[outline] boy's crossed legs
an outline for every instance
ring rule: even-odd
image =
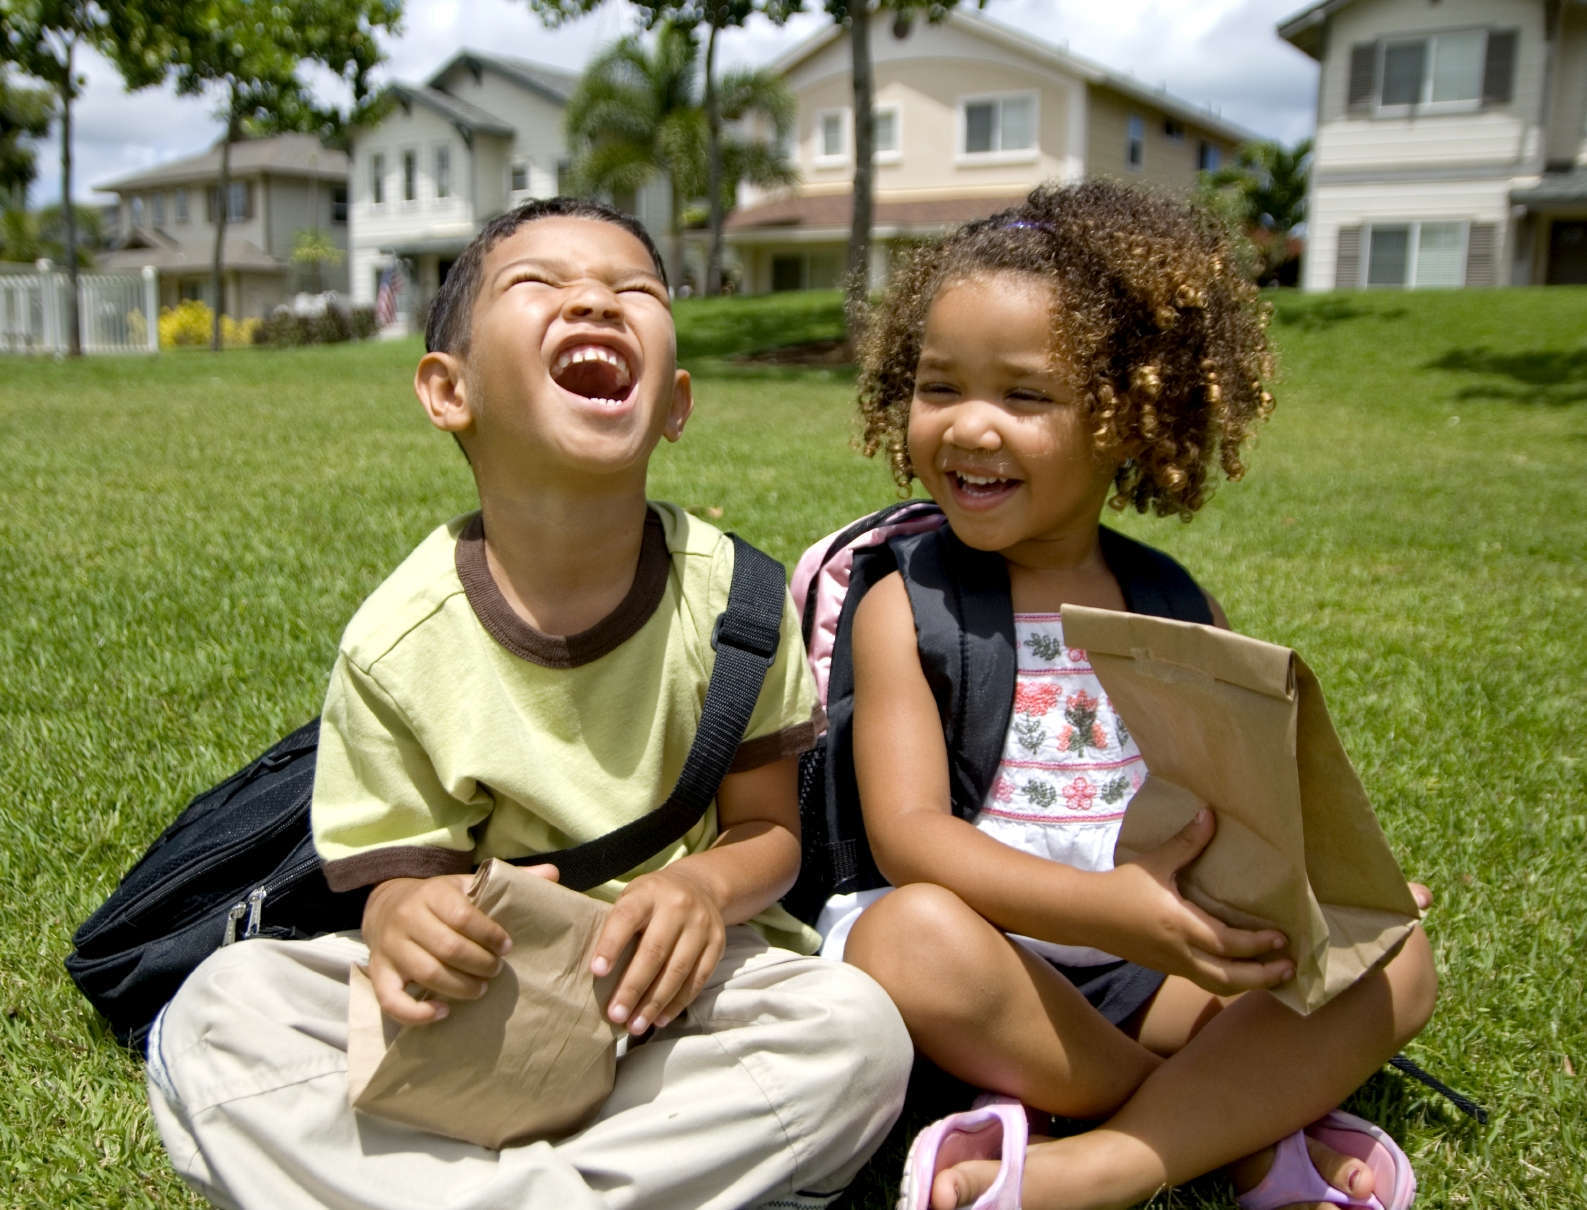
[[[940,886],[918,884],[894,890],[866,911],[848,939],[845,957],[876,977],[898,1004],[920,1052],[960,1079],[1063,1117],[1107,1119],[1085,1134],[1033,1144],[1026,1156],[1022,1204],[1030,1209],[1127,1206],[1226,1164],[1240,1189],[1254,1186],[1266,1172],[1273,1144],[1336,1107],[1424,1026],[1432,1010],[1437,985],[1430,947],[1418,928],[1389,962],[1307,1017],[1296,1014],[1262,991],[1222,999],[1182,978],[1170,977],[1139,1019],[1136,1038],[1106,1022],[1063,977]],[[994,1181],[998,1164],[981,1160],[939,1174],[933,1206],[941,1208],[946,1185],[965,1206]],[[1321,1177],[1357,1198],[1369,1191],[1369,1169],[1316,1143],[1309,1146]]]
[[[844,965],[770,948],[751,928],[729,928],[726,951],[705,989],[676,1022],[620,1059],[614,1091],[593,1122],[567,1138],[490,1150],[352,1112],[346,1099],[346,971],[368,955],[357,935],[339,934],[294,943],[255,939],[222,949],[200,966],[172,1003],[150,1045],[150,1103],[177,1171],[218,1205],[279,1210],[356,1206],[390,1210],[496,1210],[503,1206],[555,1206],[559,1210],[614,1210],[621,1207],[733,1210],[766,1202],[781,1207],[820,1206],[816,1193],[840,1190],[886,1134],[902,1103],[912,1053],[893,1007],[875,983]]]

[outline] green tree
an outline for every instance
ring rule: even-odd
[[[52,96],[46,91],[14,84],[0,69],[0,206],[7,210],[25,209],[27,192],[36,175],[36,152],[31,142],[46,135],[53,116]]]
[[[720,293],[722,277],[722,234],[726,211],[733,205],[738,181],[746,179],[762,185],[789,183],[798,178],[776,148],[791,130],[797,106],[781,82],[764,72],[735,72],[718,81],[716,59],[720,31],[740,27],[756,12],[780,25],[801,8],[801,0],[633,0],[644,28],[655,29],[666,23],[693,32],[703,27],[707,30],[702,102],[706,130],[704,195],[707,200],[710,237],[705,286],[707,294]],[[596,9],[605,0],[528,0],[531,7],[550,28]],[[753,114],[765,115],[775,132],[775,143],[726,138],[723,125]],[[675,212],[681,203],[674,198]]]
[[[142,0],[6,0],[0,7],[0,57],[46,85],[55,94],[61,126],[61,198],[68,204],[72,195],[72,107],[84,82],[75,69],[76,54],[84,47],[97,48],[115,63],[129,89],[142,87],[159,80],[160,22],[152,19]],[[81,356],[81,337],[78,307],[76,207],[64,206],[64,257],[69,278],[67,325],[69,356]]]
[[[1270,284],[1290,258],[1289,241],[1306,220],[1312,140],[1307,137],[1288,150],[1275,141],[1255,141],[1240,146],[1232,163],[1202,175],[1198,186],[1203,200],[1233,220],[1251,242],[1258,260],[1259,280]]]
[[[326,266],[340,265],[345,258],[344,252],[322,228],[305,228],[296,232],[290,258],[293,263],[307,267],[311,274],[316,294],[323,288],[323,273]]]
[[[699,96],[698,48],[688,28],[663,21],[650,45],[636,33],[618,41],[591,61],[567,106],[566,125],[574,152],[573,173],[578,187],[584,191],[618,193],[638,190],[658,174],[666,179],[672,199],[668,255],[675,267],[683,264],[682,225],[684,208],[691,199],[712,197],[708,120]],[[758,113],[767,116],[778,130],[786,130],[792,121],[793,101],[779,81],[766,72],[733,72],[724,77],[717,92],[722,116],[730,120]],[[716,175],[715,208],[720,214],[740,175],[759,184],[785,183],[793,178],[792,169],[771,145],[722,136],[720,142],[722,166]]]
[[[163,32],[171,51],[166,66],[179,94],[215,96],[225,126],[217,187],[212,279],[215,304],[211,349],[221,350],[221,319],[224,308],[224,237],[229,208],[231,146],[245,133],[274,133],[291,130],[327,135],[342,126],[350,115],[316,100],[310,85],[300,74],[306,64],[320,67],[351,87],[355,112],[370,103],[368,73],[384,58],[375,38],[377,31],[398,31],[402,10],[400,0],[272,0],[266,23],[260,6],[249,0],[149,0],[160,5],[167,23]]]

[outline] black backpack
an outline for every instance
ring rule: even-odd
[[[811,546],[797,564],[793,585],[807,646],[828,717],[827,734],[800,761],[800,802],[803,861],[799,878],[782,903],[798,918],[813,924],[830,895],[886,886],[871,856],[861,813],[852,760],[853,689],[851,639],[853,612],[869,588],[895,569],[901,573],[912,607],[923,670],[932,689],[947,740],[952,810],[963,819],[975,816],[996,774],[1011,716],[1016,670],[1013,618],[1006,565],[1000,554],[969,548],[945,525],[939,508],[929,501],[911,500],[879,510]],[[1101,548],[1131,611],[1202,623],[1213,621],[1206,597],[1189,573],[1168,555],[1103,526]]]
[[[318,718],[297,729],[229,778],[194,798],[126,874],[115,891],[76,931],[64,965],[79,989],[107,1020],[118,1042],[141,1050],[154,1018],[202,959],[222,945],[253,937],[298,938],[359,927],[369,887],[334,893],[327,884],[310,832],[309,815],[319,728]],[[584,891],[636,867],[686,833],[707,809],[740,744],[766,673],[777,653],[786,588],[783,565],[731,534],[736,551],[728,601],[711,637],[716,656],[696,733],[677,784],[664,804],[609,834],[569,849],[515,859],[518,864],[554,861],[562,884]]]

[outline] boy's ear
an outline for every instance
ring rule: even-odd
[[[692,384],[689,372],[680,369],[675,371],[675,384],[672,402],[663,431],[663,434],[669,442],[677,442],[693,409]]]
[[[431,423],[438,428],[455,434],[464,431],[472,424],[473,417],[468,398],[468,390],[461,360],[450,353],[430,351],[422,357],[416,370],[414,382],[415,390]]]

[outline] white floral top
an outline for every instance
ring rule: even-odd
[[[1021,614],[1016,615],[1017,672],[1013,712],[998,773],[975,821],[977,828],[1007,845],[1084,870],[1105,871],[1113,867],[1113,850],[1126,806],[1147,775],[1145,764],[1123,721],[1115,713],[1084,651],[1064,645],[1061,614]],[[1113,960],[1113,956],[1097,949],[1021,938],[1039,953],[1069,965],[1089,965]]]

